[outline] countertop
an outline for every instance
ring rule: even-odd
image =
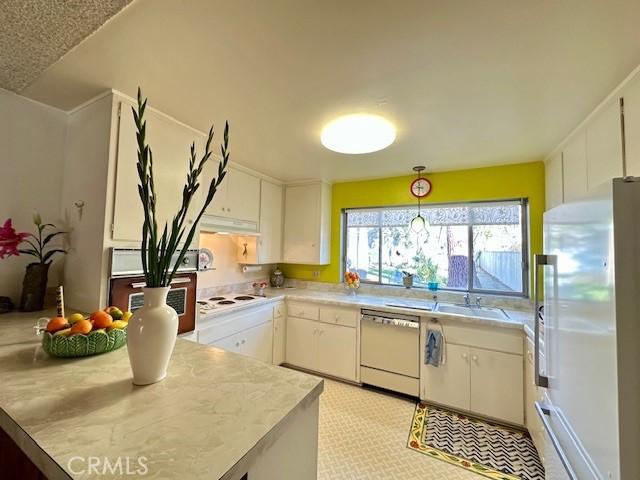
[[[523,330],[524,325],[532,314],[526,311],[504,309],[509,318],[504,320],[494,319],[488,319],[423,310],[409,307],[424,307],[433,309],[434,301],[409,297],[372,295],[357,293],[356,295],[340,292],[293,288],[283,288],[281,289],[265,289],[265,296],[273,301],[281,300],[310,302],[348,307],[368,308],[395,313],[454,321]]]
[[[178,339],[166,379],[154,385],[139,387],[132,385],[126,346],[114,352],[80,359],[59,359],[48,357],[42,350],[32,328],[39,314],[0,314],[0,425],[50,479],[87,478],[68,472],[68,461],[74,457],[127,457],[135,464],[136,458],[147,457],[149,471],[145,478],[184,478],[187,473],[189,478],[220,479],[247,462],[264,446],[275,440],[295,411],[315,401],[323,389],[323,380],[300,372],[265,364],[244,356]]]

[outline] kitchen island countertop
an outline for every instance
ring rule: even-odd
[[[122,457],[131,461],[144,457],[148,467],[147,478],[235,478],[269,444],[273,443],[295,413],[316,401],[323,389],[323,380],[300,372],[265,364],[254,359],[179,339],[176,344],[167,378],[159,383],[143,387],[133,386],[126,347],[103,355],[74,359],[49,358],[40,347],[40,338],[35,336],[33,328],[37,314],[14,313],[0,316],[0,426],[49,479],[88,478],[87,474],[74,474],[69,463],[73,458],[106,457],[113,460]],[[106,474],[99,478],[116,478],[120,476]]]

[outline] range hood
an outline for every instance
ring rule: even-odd
[[[200,222],[200,232],[223,233],[227,233],[245,235],[260,235],[257,222],[226,218],[212,215],[203,215]]]

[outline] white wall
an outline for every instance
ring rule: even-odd
[[[199,272],[198,277],[198,289],[231,285],[262,280],[269,277],[270,270],[270,266],[266,265],[262,266],[262,270],[258,272],[243,273],[241,267],[237,262],[237,237],[233,236],[207,233],[201,233],[199,240],[199,248],[208,248],[214,255],[214,270]]]
[[[66,125],[66,113],[24,98],[0,88],[0,222],[11,216],[16,231],[34,231],[35,227],[32,222],[33,209],[39,210],[44,221],[61,226],[60,209]],[[25,267],[34,257],[21,255],[0,260],[0,296],[10,296],[16,305],[18,304]],[[55,286],[59,284],[62,261],[61,256],[56,256],[49,275],[49,286]]]

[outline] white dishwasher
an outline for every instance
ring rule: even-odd
[[[361,382],[414,396],[419,396],[420,346],[420,317],[386,312],[363,309],[361,313]]]

